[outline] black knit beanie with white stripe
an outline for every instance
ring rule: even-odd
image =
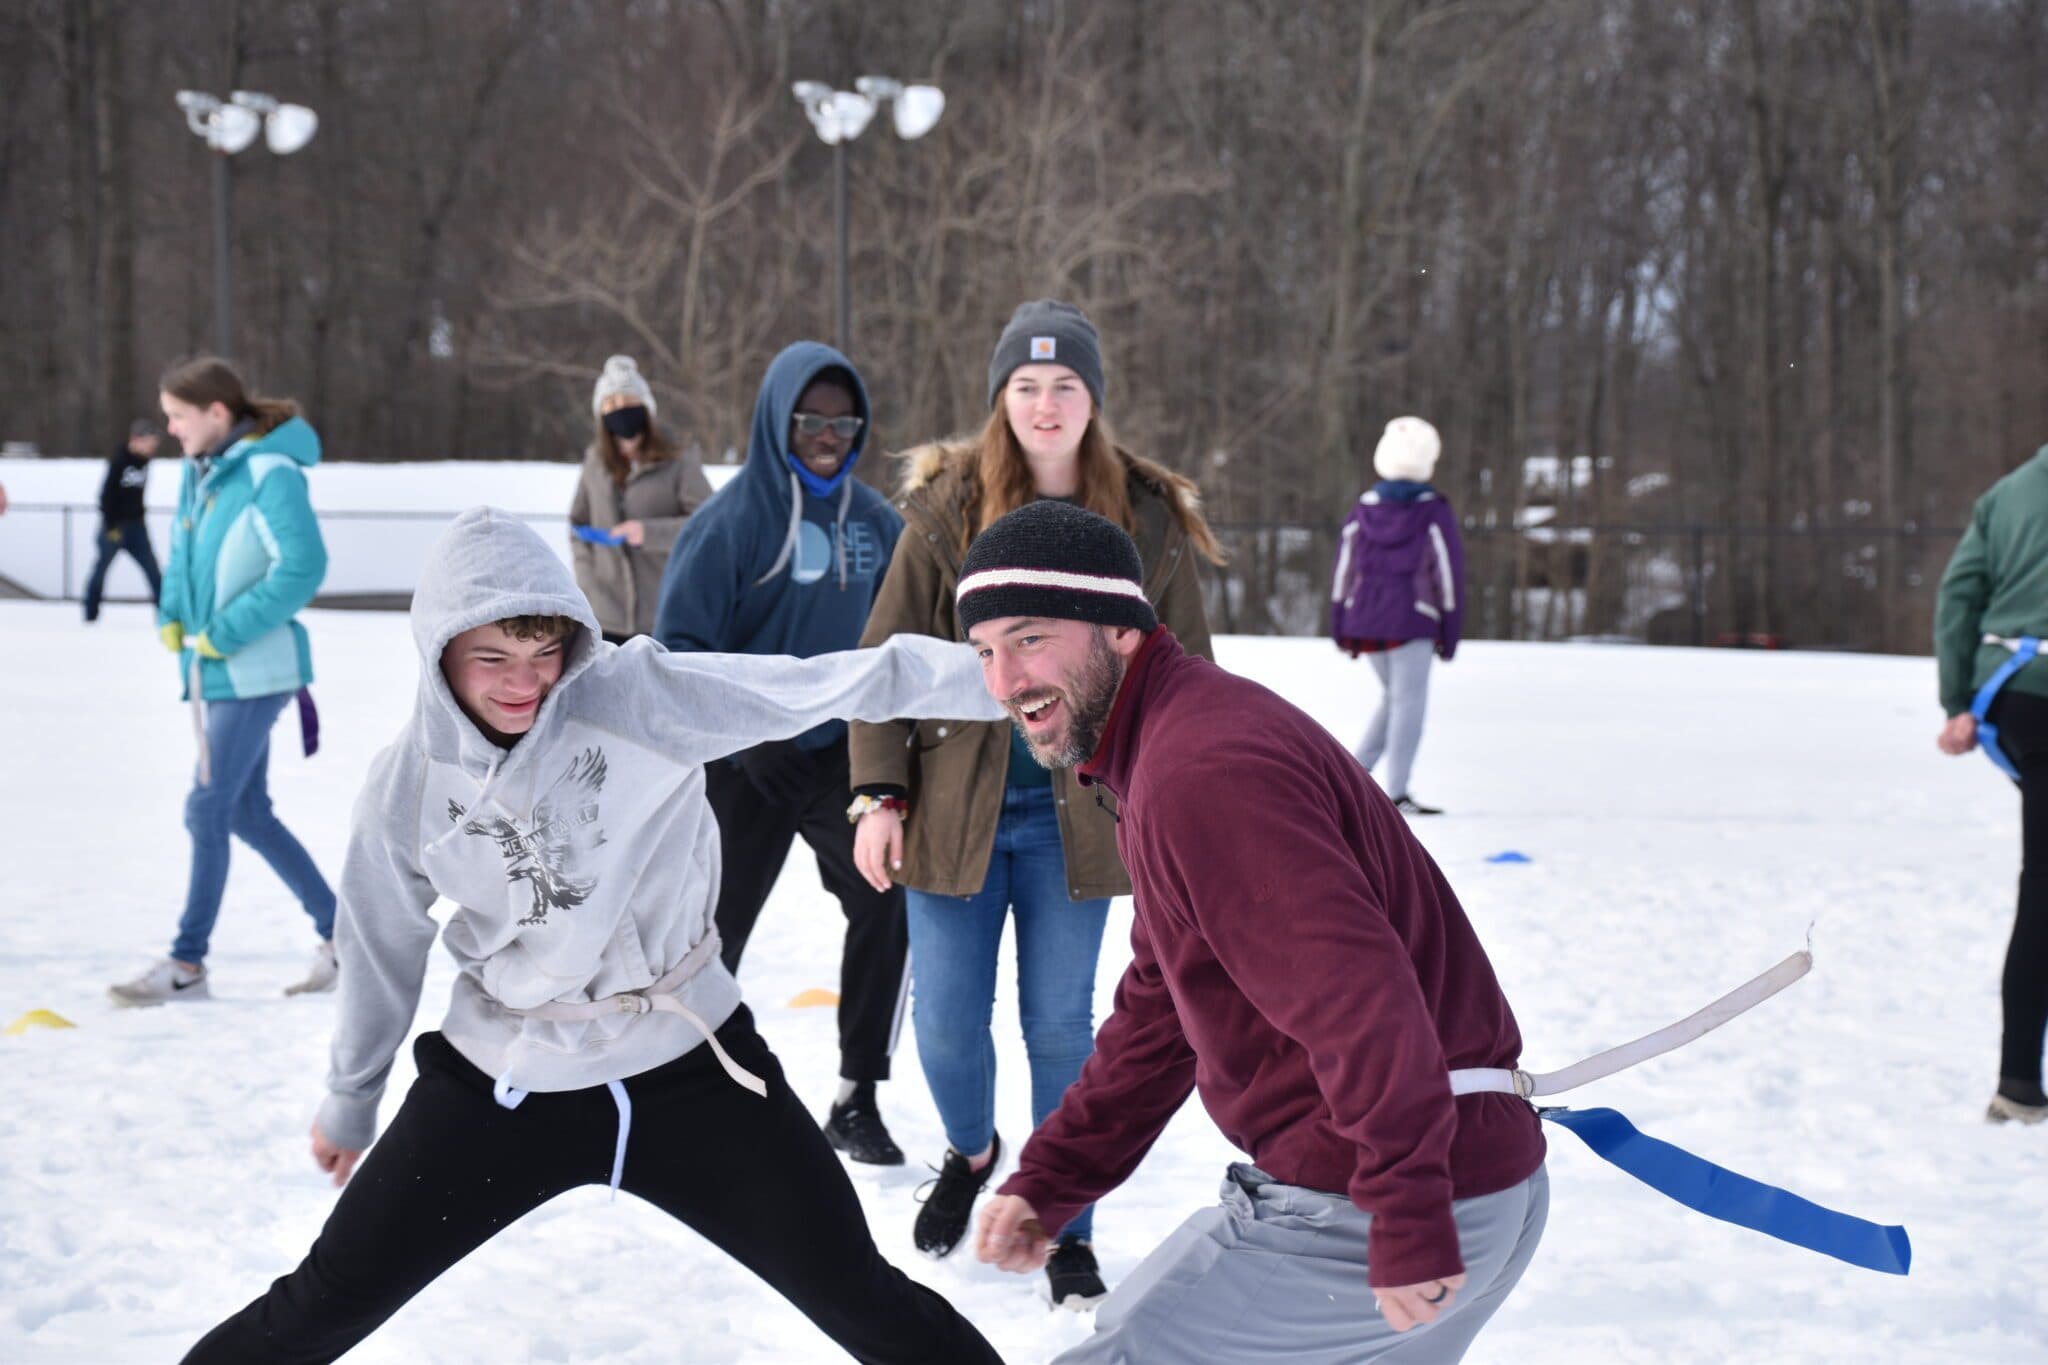
[[[1143,590],[1143,562],[1131,537],[1106,517],[1052,498],[1029,503],[997,520],[975,537],[964,560],[955,599],[963,630],[992,619],[1020,616],[1075,620],[1101,625],[1130,627],[1149,633],[1159,622]]]

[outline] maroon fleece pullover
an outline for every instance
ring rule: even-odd
[[[1278,1182],[1344,1194],[1373,1217],[1369,1235],[1370,1282],[1377,1288],[1417,1284],[1463,1272],[1450,1203],[1511,1188],[1539,1168],[1546,1145],[1529,1104],[1502,1093],[1452,1098],[1447,1074],[1452,1068],[1516,1066],[1522,1044],[1516,1022],[1477,937],[1445,879],[1389,800],[1324,728],[1268,689],[1188,654],[1160,627],[1130,663],[1099,747],[1080,774],[1119,798],[1118,846],[1135,888],[1134,954],[1091,1058],[1055,1113],[1032,1135],[1002,1193],[1023,1196],[1053,1230],[1126,1180],[1193,1087],[1223,1134]]]

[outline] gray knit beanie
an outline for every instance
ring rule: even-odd
[[[631,356],[615,355],[607,359],[593,391],[592,402],[593,415],[601,417],[603,403],[614,394],[625,393],[647,408],[651,416],[658,410],[650,387]]]
[[[1098,410],[1104,407],[1104,375],[1099,336],[1095,327],[1077,307],[1056,300],[1041,299],[1018,306],[999,338],[989,366],[988,403],[992,408],[1011,374],[1022,365],[1036,363],[1060,364],[1074,371],[1087,388]]]

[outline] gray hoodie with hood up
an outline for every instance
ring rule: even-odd
[[[552,1001],[585,1002],[651,986],[711,934],[721,872],[719,833],[704,794],[704,763],[765,741],[792,737],[828,719],[999,718],[970,647],[907,634],[878,648],[797,658],[667,652],[649,638],[611,646],[565,564],[524,523],[487,507],[464,512],[431,550],[410,611],[421,673],[414,715],[399,738],[376,758],[357,803],[341,878],[335,940],[340,963],[340,1008],[320,1131],[340,1148],[368,1147],[389,1069],[416,1016],[438,898],[453,905],[441,937],[461,968],[440,1030],[463,1057],[507,1086],[546,1093],[596,1086],[656,1067],[700,1045],[704,1036],[681,1016],[657,1011],[559,1023],[514,1014]],[[524,737],[502,750],[469,721],[444,678],[439,659],[451,638],[477,626],[519,615],[562,615],[581,623],[560,675]],[[713,954],[675,995],[714,1030],[741,1003],[738,984]]]

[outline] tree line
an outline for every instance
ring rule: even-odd
[[[876,125],[848,149],[853,355],[875,393],[877,447],[893,450],[979,423],[988,350],[1017,301],[1052,294],[1085,306],[1105,336],[1109,421],[1125,444],[1194,476],[1236,555],[1217,603],[1234,629],[1314,628],[1330,528],[1365,483],[1379,427],[1413,411],[1444,432],[1439,482],[1471,525],[1481,628],[1504,636],[1647,631],[1656,612],[1701,612],[1720,630],[1923,649],[1930,582],[1974,495],[2048,436],[2048,1],[2013,0],[1049,0],[567,0],[23,0],[0,19],[0,354],[0,436],[61,452],[110,448],[169,360],[206,349],[212,328],[210,154],[183,126],[174,91],[255,88],[317,109],[323,126],[305,152],[231,159],[237,360],[262,388],[300,398],[338,459],[570,458],[588,437],[588,387],[607,353],[635,354],[675,428],[714,460],[743,444],[758,376],[785,341],[833,334],[832,162],[788,92],[791,81],[880,73],[944,87],[946,116],[916,143]],[[1691,542],[1659,528],[1711,526]]]

